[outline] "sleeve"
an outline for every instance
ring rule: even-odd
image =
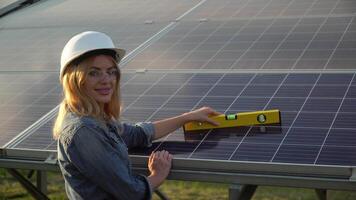
[[[149,147],[152,145],[152,141],[155,130],[154,131],[154,126],[152,123],[148,122],[149,123],[138,123],[134,125],[129,124],[125,123],[122,123],[122,132],[121,136],[125,142],[128,147],[128,148],[139,147]]]
[[[67,152],[71,161],[85,177],[96,183],[97,185],[117,199],[151,199],[152,191],[149,183],[146,177],[139,175],[133,175],[130,168],[127,166],[126,158],[128,162],[128,155],[121,150],[112,146],[103,135],[100,131],[93,128],[85,127],[81,127],[74,136],[71,143],[68,147]]]

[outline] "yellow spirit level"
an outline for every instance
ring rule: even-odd
[[[211,119],[219,123],[219,126],[215,126],[209,123],[205,122],[189,122],[184,125],[184,131],[191,131],[209,129],[220,128],[224,128],[240,126],[266,125],[269,124],[280,124],[281,122],[280,111],[276,109],[274,110],[270,110],[250,112],[241,112],[241,113],[225,115],[225,114],[220,115],[211,117]]]

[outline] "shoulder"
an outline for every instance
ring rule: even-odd
[[[79,116],[75,114],[71,113],[68,113],[65,117],[59,139],[60,142],[66,146],[68,146],[72,141],[75,136],[77,137],[81,136],[82,137],[83,135],[88,137],[95,136],[95,135],[91,133],[101,132],[105,132],[104,127],[99,121],[92,117],[86,116]]]

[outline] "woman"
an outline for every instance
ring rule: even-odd
[[[148,160],[149,177],[132,174],[127,148],[139,146],[150,146],[152,141],[165,136],[190,121],[209,122],[216,125],[208,116],[220,114],[206,107],[171,118],[150,123],[140,123],[133,125],[120,123],[120,94],[119,90],[120,72],[118,64],[125,54],[124,50],[115,48],[111,39],[106,34],[91,31],[81,33],[70,39],[63,49],[61,59],[60,80],[63,87],[64,97],[53,130],[54,136],[58,141],[58,158],[61,171],[64,177],[66,190],[69,199],[150,199],[153,189],[157,188],[167,177],[171,167],[172,155],[165,151],[156,151],[151,154]]]

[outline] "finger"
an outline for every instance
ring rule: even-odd
[[[161,150],[163,151],[160,151],[158,155],[159,159],[164,159],[164,156],[165,150]]]
[[[221,124],[209,118],[207,118],[206,121],[211,124],[217,126],[219,126]]]
[[[167,160],[168,160],[169,156],[169,152],[167,151],[165,151],[164,154],[164,159]]]
[[[223,114],[223,113],[213,110],[213,115],[219,115]]]
[[[173,158],[173,155],[171,154],[168,155],[168,160],[171,162]]]
[[[152,162],[154,153],[154,151],[152,151],[149,157],[149,162]]]

